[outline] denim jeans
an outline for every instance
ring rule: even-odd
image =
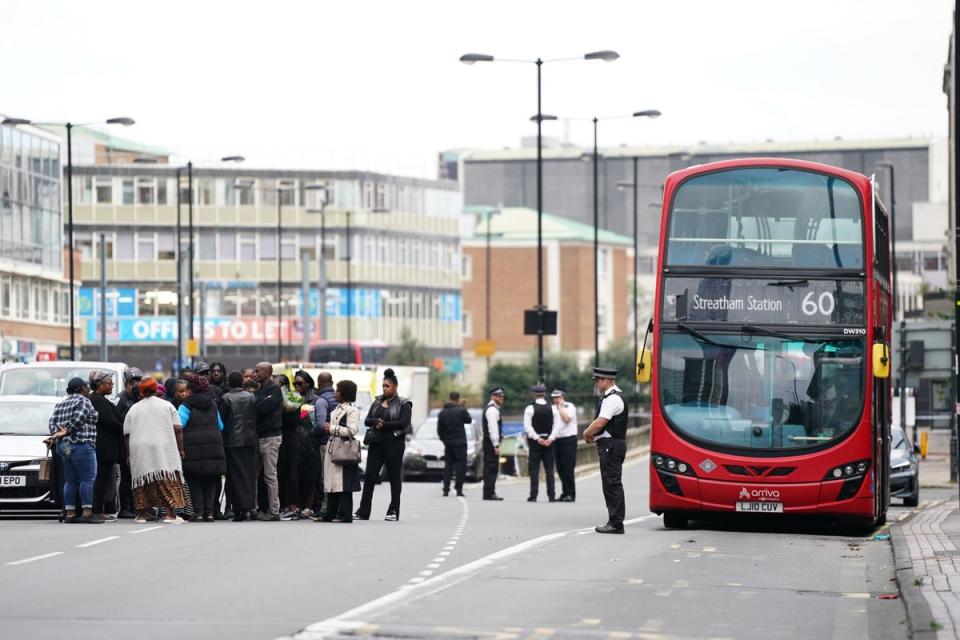
[[[75,511],[75,498],[78,487],[80,493],[81,507],[85,509],[93,507],[93,490],[97,471],[96,452],[94,444],[90,443],[73,444],[62,440],[58,445],[58,451],[63,461],[64,477],[63,493],[64,497],[64,508],[68,511]]]

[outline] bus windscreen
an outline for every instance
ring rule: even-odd
[[[781,269],[862,269],[864,264],[863,249],[863,215],[858,194],[851,184],[840,178],[810,171],[782,168],[751,167],[716,171],[689,178],[680,185],[671,203],[665,265]]]
[[[740,333],[735,335],[711,333],[708,341],[698,339],[696,333],[669,332],[661,337],[659,384],[663,412],[668,424],[680,434],[704,445],[746,450],[799,449],[824,446],[848,435],[858,424],[864,405],[864,346],[862,340],[775,337]]]

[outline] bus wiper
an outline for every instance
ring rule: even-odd
[[[797,342],[811,342],[811,340],[801,337],[781,332],[752,325],[745,324],[741,326],[741,332],[780,338]]]
[[[805,279],[800,280],[781,280],[769,282],[767,284],[768,286],[781,287],[789,287],[791,288],[795,286],[809,286],[809,281]]]
[[[693,328],[685,324],[679,324],[675,326],[681,331],[688,334],[701,343],[707,344],[721,348],[734,349],[739,349],[756,350],[756,348],[752,346],[732,344],[723,343],[715,341]]]

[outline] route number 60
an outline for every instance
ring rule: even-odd
[[[801,303],[801,308],[803,313],[808,316],[812,316],[819,313],[829,317],[835,309],[835,301],[832,292],[826,291],[821,293],[815,300],[815,292],[808,292]]]

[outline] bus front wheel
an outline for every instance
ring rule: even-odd
[[[665,528],[672,529],[685,529],[689,520],[682,513],[667,511],[663,513],[663,523]]]

